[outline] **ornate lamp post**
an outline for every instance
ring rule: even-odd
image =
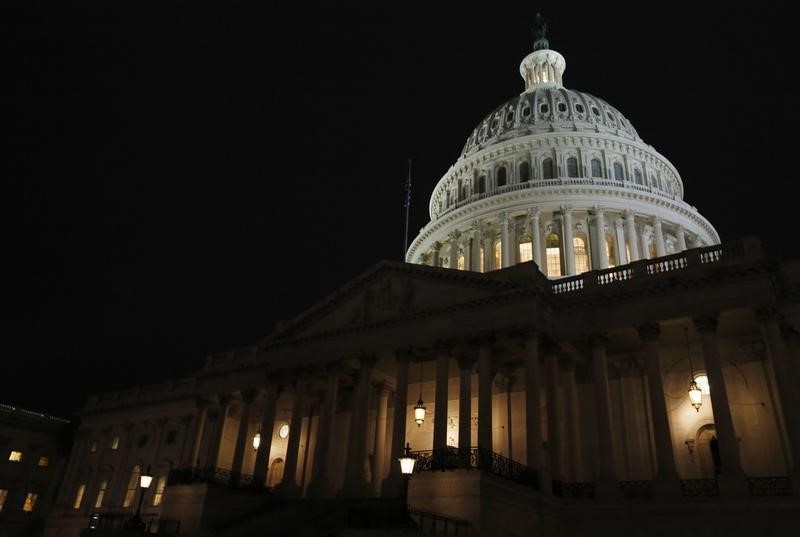
[[[414,409],[414,417],[415,421],[420,428],[425,419],[426,409],[423,402],[421,395],[422,381],[422,364],[420,361],[420,372],[419,395],[419,399]]]
[[[694,374],[691,356],[691,351],[688,336],[688,332],[686,328],[684,328],[690,371],[690,383],[688,392],[691,405],[698,413],[702,403],[702,392],[697,383],[694,377]]]
[[[149,464],[146,471],[140,475],[139,485],[140,489],[140,496],[135,515],[125,524],[126,528],[140,531],[144,531],[146,526],[140,516],[141,508],[145,492],[151,485],[153,477],[150,471],[150,467]]]
[[[402,507],[404,516],[408,514],[408,495],[409,483],[416,461],[416,457],[412,455],[409,442],[406,444],[404,456],[398,459],[401,466],[401,472],[404,478],[404,488],[403,505]]]

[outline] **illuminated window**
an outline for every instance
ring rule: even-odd
[[[118,436],[114,436],[111,440],[110,445],[110,449],[113,450],[117,450],[119,447],[120,437]]]
[[[579,173],[578,164],[577,158],[573,157],[569,157],[567,160],[567,173],[568,177],[574,178],[579,177]]]
[[[550,179],[554,178],[554,173],[553,160],[550,158],[545,158],[542,163],[542,179]]]
[[[484,272],[485,262],[484,252],[484,248],[482,246],[480,249],[480,272]]]
[[[157,507],[161,505],[166,484],[166,476],[162,476],[164,475],[158,477],[154,494],[153,499],[152,505]]]
[[[613,166],[614,172],[614,178],[618,181],[623,181],[624,179],[624,171],[622,166],[619,162],[615,162]]]
[[[695,375],[694,379],[701,391],[703,395],[710,395],[710,388],[707,375],[704,373],[699,373]]]
[[[267,483],[267,487],[273,487],[280,483],[283,477],[284,465],[284,461],[280,458],[275,458],[269,468]]]
[[[507,183],[507,171],[505,166],[502,166],[497,169],[497,186],[505,186]]]
[[[465,270],[465,260],[464,255],[460,254],[459,254],[456,259],[456,268],[459,270]]]
[[[522,161],[519,166],[519,181],[521,182],[530,181],[530,164],[526,161]]]
[[[40,467],[45,468],[49,466],[49,458],[45,456],[40,456],[37,464],[39,468]]]
[[[73,509],[79,509],[82,501],[86,486],[85,484],[80,484],[76,492],[73,504]]]
[[[657,251],[656,246],[654,242],[650,242],[648,245],[649,258],[653,258],[657,257]]]
[[[494,246],[494,262],[493,269],[497,269],[502,268],[502,260],[501,256],[502,250],[502,241],[497,241]]]
[[[520,263],[531,261],[533,259],[532,252],[532,244],[529,238],[523,238],[523,242],[519,243],[519,249],[518,254]]]
[[[12,450],[9,455],[9,456],[8,460],[12,462],[20,462],[22,461],[23,453],[20,451]]]
[[[602,177],[602,162],[598,159],[595,158],[591,160],[591,171],[592,177]]]
[[[617,266],[617,264],[615,242],[612,236],[607,234],[605,238],[605,245],[607,254],[608,262],[608,267],[613,267]]]
[[[102,507],[102,503],[107,489],[108,484],[108,480],[102,480],[99,485],[96,498],[94,505],[95,508],[99,508]]]
[[[573,243],[576,274],[580,274],[589,270],[589,261],[585,238],[581,236],[575,236],[573,239]]]
[[[559,237],[555,234],[549,234],[546,239],[547,274],[548,276],[553,277],[562,276],[561,267],[561,259]]]
[[[25,501],[23,507],[23,512],[31,512],[34,510],[38,497],[38,493],[28,492],[26,495]]]
[[[141,469],[139,465],[136,465],[132,468],[125,496],[123,502],[123,507],[129,507],[132,503],[134,499],[136,492],[139,480]]]
[[[0,489],[0,512],[2,512],[4,504],[6,500],[8,494],[8,490],[6,489]]]

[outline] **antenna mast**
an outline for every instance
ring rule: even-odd
[[[405,261],[406,253],[408,249],[408,242],[409,220],[411,196],[411,157],[408,160],[408,174],[405,186],[405,198],[404,202],[405,212],[405,225],[404,246],[401,260]]]

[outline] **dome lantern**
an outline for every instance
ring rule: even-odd
[[[520,74],[525,81],[526,87],[525,92],[531,92],[538,88],[563,88],[562,76],[566,65],[564,57],[556,51],[549,49],[549,42],[546,37],[547,24],[538,12],[536,18],[536,25],[533,31],[535,38],[533,46],[534,51],[523,59],[520,66]]]

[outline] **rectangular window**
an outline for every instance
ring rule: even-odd
[[[141,470],[139,465],[135,465],[132,469],[129,479],[129,482],[126,490],[126,494],[123,501],[123,507],[129,507],[132,503],[134,499],[139,482],[139,478]]]
[[[166,476],[159,476],[156,485],[155,492],[153,498],[153,506],[159,506],[161,505],[166,484]]]
[[[80,484],[76,492],[73,504],[73,509],[79,509],[81,505],[82,499],[85,491],[86,485],[84,484]]]
[[[102,503],[107,489],[108,484],[108,480],[102,480],[99,486],[94,507],[98,508],[102,507]]]
[[[0,512],[2,512],[3,511],[3,507],[6,500],[8,494],[8,490],[6,489],[0,489]]]
[[[20,462],[22,461],[23,453],[20,451],[12,450],[9,455],[9,456],[8,460],[14,462]]]
[[[38,493],[28,492],[26,496],[25,502],[23,506],[23,512],[31,512],[34,510],[38,497]]]
[[[40,456],[37,465],[40,467],[45,468],[49,466],[49,458],[46,456]]]
[[[110,449],[113,450],[117,450],[119,447],[120,437],[118,436],[114,436],[111,441],[110,445]]]
[[[532,242],[524,242],[519,244],[519,259],[520,263],[528,262],[533,259],[532,254]]]
[[[547,272],[548,276],[553,277],[557,277],[561,276],[561,272],[560,247],[546,247],[547,265]]]

